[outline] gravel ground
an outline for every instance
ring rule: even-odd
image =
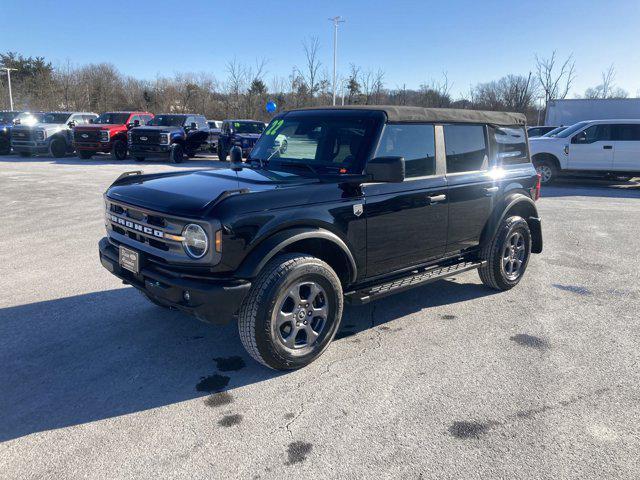
[[[640,185],[599,182],[568,182],[545,188],[538,204],[543,220],[545,252],[533,257],[521,285],[506,293],[495,293],[483,287],[474,271],[360,307],[347,307],[339,338],[311,367],[282,375],[255,364],[243,351],[234,323],[221,328],[203,324],[188,316],[156,307],[104,270],[98,261],[97,242],[104,235],[102,192],[120,172],[142,167],[134,162],[115,162],[106,157],[92,160],[0,157],[0,193],[2,236],[0,243],[0,468],[1,478],[280,478],[291,475],[309,478],[554,478],[639,478],[640,356],[638,248],[640,232]],[[188,169],[221,165],[202,158],[179,166]],[[143,165],[144,171],[170,171],[179,167],[160,163]]]

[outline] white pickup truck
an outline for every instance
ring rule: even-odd
[[[541,176],[542,183],[549,183],[562,174],[571,173],[579,173],[620,178],[630,178],[640,175],[640,120],[625,119],[621,120],[596,120],[579,122],[553,137],[538,137],[529,140],[530,152],[534,165]]]

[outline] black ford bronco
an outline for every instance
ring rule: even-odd
[[[531,253],[542,252],[541,224],[534,201],[539,197],[540,183],[529,157],[524,115],[517,114],[459,110],[365,106],[294,110],[277,115],[270,123],[243,165],[240,148],[231,149],[232,162],[230,169],[154,174],[124,173],[105,192],[107,237],[98,244],[102,266],[140,291],[154,304],[186,311],[207,322],[218,323],[237,318],[241,341],[253,358],[274,369],[297,369],[310,363],[326,349],[339,328],[344,302],[361,303],[468,270],[478,269],[481,281],[491,289],[506,290],[515,286],[524,275]]]

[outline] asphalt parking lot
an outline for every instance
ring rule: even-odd
[[[179,165],[111,161],[108,156],[86,161],[75,159],[0,157],[0,246],[0,478],[280,478],[291,475],[309,478],[640,478],[640,354],[638,249],[640,234],[640,184],[593,181],[567,182],[544,188],[540,206],[546,250],[532,259],[522,284],[507,293],[496,293],[483,287],[474,271],[367,305],[347,308],[339,337],[325,354],[308,368],[283,375],[254,363],[243,350],[234,323],[221,328],[204,324],[186,315],[156,307],[104,270],[98,261],[97,242],[104,234],[102,192],[117,175],[125,170],[165,171],[222,166],[212,159],[198,159]]]

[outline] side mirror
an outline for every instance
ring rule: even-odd
[[[369,181],[373,182],[390,183],[399,183],[404,181],[405,177],[405,161],[404,157],[378,157],[368,161],[365,172],[369,177]]]
[[[230,151],[230,158],[232,166],[232,169],[237,171],[242,169],[242,149],[238,146],[233,146]]]
[[[72,128],[76,126],[76,122],[74,121],[69,121],[71,122],[67,122],[69,123],[67,124],[69,128]]]
[[[582,144],[587,143],[587,136],[585,131],[582,131],[573,137],[571,143],[576,144]]]
[[[94,119],[92,118],[90,118],[89,121],[90,124],[93,124],[94,123]]]
[[[13,121],[14,125],[19,125],[21,123],[20,119],[14,119]]]
[[[192,122],[190,125],[190,127],[192,130],[196,130],[198,129],[197,124],[196,122]]]

